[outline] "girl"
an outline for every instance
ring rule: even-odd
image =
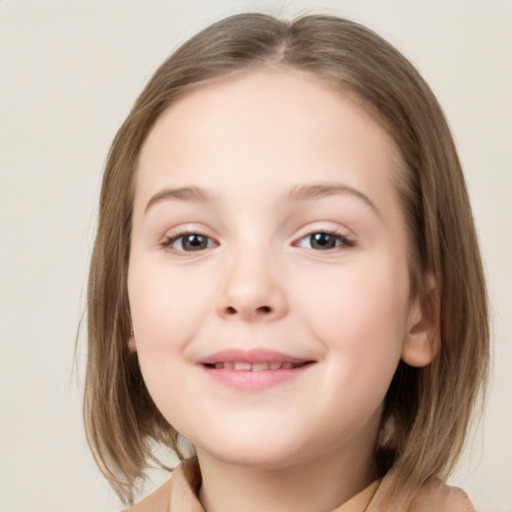
[[[129,511],[367,511],[474,510],[463,492],[442,484],[461,451],[471,413],[487,372],[488,330],[485,286],[468,197],[450,131],[434,95],[410,63],[379,36],[352,21],[314,15],[287,22],[256,13],[228,18],[209,27],[178,49],[155,73],[118,133],[108,159],[101,193],[99,226],[91,264],[88,297],[89,346],[84,417],[89,441],[99,467],[124,501],[133,505],[134,489],[154,455],[154,442],[170,447],[183,460],[167,483]],[[179,442],[183,438],[193,443],[194,455],[186,460]]]

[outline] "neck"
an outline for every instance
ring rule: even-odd
[[[260,512],[264,510],[270,512],[329,512],[340,506],[369,485],[376,477],[371,451],[367,457],[361,457],[361,452],[357,450],[357,457],[340,457],[339,451],[333,451],[311,460],[294,465],[276,469],[266,469],[236,466],[213,458],[205,453],[197,452],[203,480],[199,495],[203,508],[208,512]]]

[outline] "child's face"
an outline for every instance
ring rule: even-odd
[[[259,71],[226,79],[196,90],[169,108],[158,120],[143,147],[137,172],[128,286],[135,336],[129,340],[130,349],[136,350],[149,392],[165,418],[197,447],[198,454],[233,463],[263,467],[282,467],[327,455],[369,459],[378,430],[383,400],[400,358],[417,365],[427,364],[431,357],[422,330],[421,308],[409,295],[406,229],[403,214],[391,177],[399,163],[394,144],[388,134],[348,96],[309,77],[290,71]]]

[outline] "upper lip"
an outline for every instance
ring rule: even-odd
[[[272,350],[266,349],[252,349],[248,350],[236,349],[225,349],[202,357],[198,360],[198,364],[211,365],[216,363],[237,362],[244,362],[253,364],[262,363],[278,363],[276,362],[298,364],[310,362],[310,359],[298,357]]]

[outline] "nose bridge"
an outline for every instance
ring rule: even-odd
[[[287,312],[287,302],[285,292],[279,271],[278,257],[264,244],[257,243],[253,240],[241,243],[231,248],[225,262],[226,267],[218,305],[218,313],[225,317],[235,317],[246,320],[275,319],[282,317]]]

